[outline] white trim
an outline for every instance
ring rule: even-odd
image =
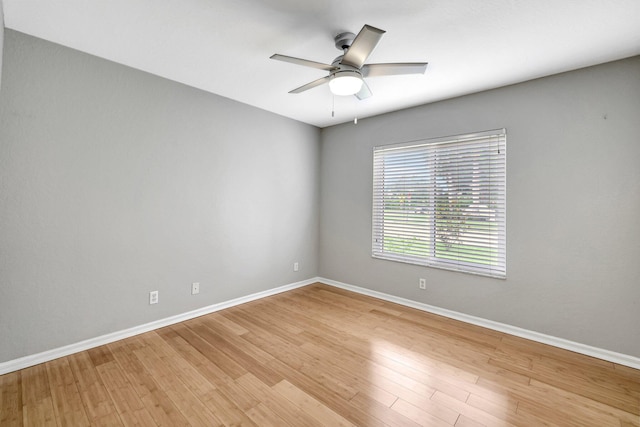
[[[315,277],[306,280],[241,297],[134,327],[43,352],[0,363],[0,375],[12,372],[102,345],[208,314],[249,302],[319,282],[332,286],[431,313],[527,339],[561,348],[633,368],[640,369],[640,358],[578,343],[509,325],[461,313],[372,290],[320,277]]]
[[[640,370],[640,358],[587,345],[513,326],[465,314],[399,297],[384,293],[324,278],[318,276],[317,281],[332,286],[380,299],[460,321],[523,338],[571,351]]]
[[[0,363],[0,375],[12,372],[72,354],[110,343],[133,336],[154,330],[235,306],[298,288],[317,282],[317,278],[313,278],[302,281],[226,301],[141,325],[86,340],[39,353]]]

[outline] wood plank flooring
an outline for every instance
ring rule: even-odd
[[[640,426],[640,371],[320,284],[314,284],[32,367],[0,376],[0,426],[15,426],[285,426]]]

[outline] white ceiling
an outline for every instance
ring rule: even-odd
[[[232,0],[4,0],[6,27],[142,70],[310,124],[323,127],[387,112],[640,54],[640,0]],[[335,97],[335,118],[331,116],[333,98],[326,84],[300,94],[287,94],[289,90],[323,76],[327,72],[268,59],[274,52],[329,63],[341,53],[334,47],[333,36],[342,31],[358,32],[365,23],[388,31],[367,62],[430,62],[425,75],[382,77],[367,79],[374,96],[360,102],[354,97]]]

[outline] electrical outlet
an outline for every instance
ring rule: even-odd
[[[299,270],[299,263],[297,262],[296,261],[293,265],[293,270],[294,272],[298,272]]]
[[[159,301],[159,291],[155,290],[157,291],[151,291],[149,294],[149,304],[157,304]]]
[[[420,278],[419,281],[419,289],[424,290],[426,289],[426,279],[424,278]]]
[[[191,294],[194,295],[199,294],[200,287],[200,283],[198,282],[193,282],[191,288]]]

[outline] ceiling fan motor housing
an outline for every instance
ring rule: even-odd
[[[337,35],[334,39],[335,43],[335,47],[339,50],[344,50],[348,49],[351,45],[356,36],[354,33],[348,32],[344,32]]]

